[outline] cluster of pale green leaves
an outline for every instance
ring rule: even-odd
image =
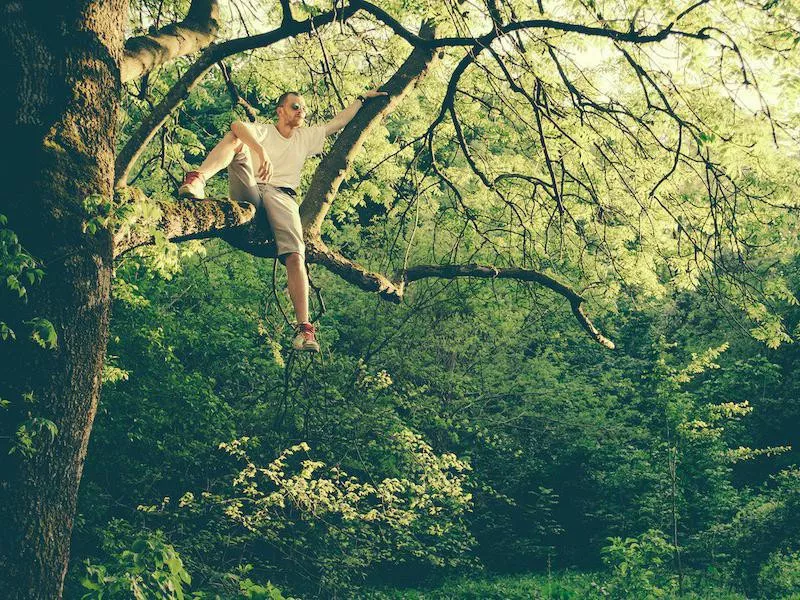
[[[674,393],[666,406],[666,412],[677,434],[676,447],[686,447],[694,445],[708,449],[711,456],[728,463],[734,463],[762,456],[774,456],[791,451],[791,446],[769,446],[761,448],[755,448],[743,446],[729,447],[725,431],[734,427],[736,422],[751,415],[753,407],[748,400],[713,403],[693,401],[685,394],[681,393],[681,388],[706,371],[720,369],[717,359],[729,349],[729,344],[725,343],[720,346],[709,348],[701,353],[691,353],[691,359],[682,369],[667,368],[662,359],[659,366],[664,370],[666,385],[673,386]]]
[[[222,449],[246,463],[234,480],[235,495],[204,498],[219,505],[230,519],[277,548],[288,557],[303,556],[299,568],[318,570],[321,586],[343,590],[376,566],[416,563],[446,569],[475,563],[471,551],[475,543],[464,519],[472,507],[470,465],[452,453],[437,454],[421,435],[402,427],[376,443],[388,452],[377,465],[356,476],[335,465],[311,458],[309,445],[302,442],[285,450],[264,468],[251,460],[247,448],[251,440],[243,438],[219,445]]]
[[[324,520],[333,515],[339,516],[344,522],[355,521],[387,526],[397,531],[402,531],[424,516],[438,518],[427,527],[427,533],[436,536],[444,533],[458,517],[470,509],[472,496],[467,490],[469,464],[450,453],[437,455],[419,434],[404,429],[392,434],[393,443],[413,465],[414,477],[387,477],[375,482],[365,482],[335,466],[328,467],[321,461],[304,458],[295,470],[288,463],[296,454],[312,452],[304,441],[287,449],[265,467],[259,467],[249,459],[246,450],[248,437],[220,444],[220,448],[247,463],[234,480],[234,485],[242,495],[232,500],[225,509],[228,516],[253,531],[269,528],[281,512],[290,507],[302,513],[306,518]]]

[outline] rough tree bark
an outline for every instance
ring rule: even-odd
[[[0,198],[0,209],[26,249],[43,263],[46,273],[43,282],[30,291],[27,305],[13,307],[19,341],[0,343],[0,397],[11,402],[0,423],[0,436],[12,442],[19,426],[32,418],[47,418],[59,428],[53,438],[43,431],[33,439],[37,451],[27,457],[17,453],[4,457],[0,479],[0,597],[7,599],[52,599],[61,597],[78,487],[97,403],[109,322],[112,240],[107,230],[91,235],[83,232],[84,199],[94,195],[112,196],[116,123],[120,94],[119,66],[123,50],[123,30],[127,9],[126,0],[84,1],[56,3],[3,1],[0,34],[0,79],[3,83],[0,117],[7,147],[2,166],[4,191]],[[59,346],[52,350],[41,349],[24,339],[25,321],[35,317],[48,318],[56,328]]]
[[[159,205],[161,215],[154,227],[164,234],[167,239],[177,242],[193,239],[204,239],[214,237],[231,237],[232,231],[242,225],[252,222],[256,214],[255,206],[248,203],[241,203],[228,200],[190,200],[180,199],[176,201]],[[154,243],[154,235],[149,229],[135,228],[131,230],[120,230],[115,233],[113,253],[115,258],[139,246]],[[140,196],[139,201],[149,201],[137,188],[129,188],[135,196]]]
[[[214,41],[219,28],[219,8],[216,0],[193,0],[186,17],[181,23],[171,24],[149,35],[133,37],[126,41],[124,54],[120,67],[120,77],[122,82],[128,82],[179,56],[185,55],[203,49]]]

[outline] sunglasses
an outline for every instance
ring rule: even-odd
[[[306,106],[302,104],[295,102],[291,104],[290,103],[290,108],[295,111],[301,109],[305,111],[307,110]]]

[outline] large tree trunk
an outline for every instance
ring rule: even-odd
[[[61,597],[80,478],[98,397],[108,330],[113,241],[105,230],[92,235],[83,232],[84,200],[91,196],[112,197],[116,124],[120,92],[119,73],[127,0],[40,2],[3,1],[0,28],[0,118],[5,146],[0,211],[27,251],[43,262],[46,274],[41,284],[30,287],[26,305],[5,295],[0,302],[0,318],[16,329],[17,341],[0,342],[0,398],[12,402],[7,409],[1,409],[0,442],[15,446],[17,429],[22,425],[37,433],[42,418],[54,422],[58,430],[54,438],[44,429],[34,437],[32,454],[18,451],[7,457],[8,446],[4,446],[0,479],[0,598],[52,599]],[[25,320],[40,316],[52,322],[58,335],[57,349],[41,349],[27,339]]]

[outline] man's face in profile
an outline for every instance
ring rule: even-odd
[[[278,115],[281,120],[293,128],[299,127],[303,125],[306,112],[306,105],[302,96],[291,94],[284,101],[283,105],[278,108]]]

